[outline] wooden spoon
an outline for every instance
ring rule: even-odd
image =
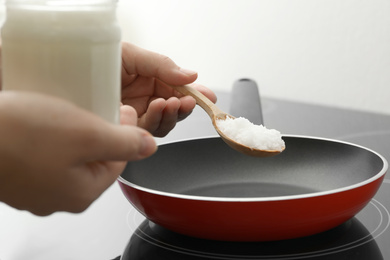
[[[216,123],[217,120],[224,120],[228,117],[235,119],[234,117],[223,111],[218,107],[199,91],[192,87],[187,85],[181,86],[169,86],[184,95],[189,95],[195,98],[197,104],[205,110],[211,119],[213,125],[217,132],[226,144],[236,150],[247,155],[258,157],[268,157],[276,155],[283,151],[271,150],[262,150],[249,147],[235,141],[224,134],[218,127]]]

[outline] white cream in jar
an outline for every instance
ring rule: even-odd
[[[114,123],[118,123],[119,118],[121,68],[121,33],[116,17],[116,0],[9,0],[7,4],[7,17],[2,30],[2,50],[3,90],[15,90],[36,91],[58,96],[71,101],[83,108],[91,111]]]

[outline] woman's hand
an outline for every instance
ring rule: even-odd
[[[57,211],[82,212],[112,184],[122,172],[127,161],[140,160],[153,154],[157,148],[151,133],[156,136],[164,136],[175,126],[176,122],[188,116],[195,106],[195,100],[191,97],[181,95],[165,84],[180,85],[191,83],[197,78],[197,74],[179,67],[167,57],[147,51],[127,43],[123,43],[122,94],[121,125],[110,124],[98,116],[59,98],[36,93],[4,91],[0,92],[0,200],[17,209],[26,210],[38,215],[48,215]],[[216,97],[213,92],[203,86],[195,86],[215,103]]]
[[[57,211],[81,212],[85,209],[109,187],[117,178],[123,170],[127,161],[138,160],[149,156],[156,151],[156,145],[152,136],[146,131],[135,126],[137,119],[137,115],[134,109],[128,106],[121,106],[121,125],[110,124],[94,114],[79,108],[67,101],[53,97],[34,93],[2,91],[0,97],[0,200],[16,208],[29,211],[38,215],[47,215]]]
[[[195,81],[198,73],[181,68],[166,56],[145,50],[129,43],[123,43],[122,48],[122,103],[131,106],[137,111],[138,117],[138,126],[147,130],[155,136],[162,137],[169,133],[169,131],[173,129],[177,122],[187,117],[192,111],[196,104],[195,100],[191,97],[182,95],[165,84],[178,85],[182,85],[191,83]],[[212,91],[205,87],[194,84],[193,86],[209,98],[211,101],[216,102],[216,96]]]

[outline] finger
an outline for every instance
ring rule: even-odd
[[[180,101],[181,105],[178,111],[178,116],[177,121],[180,121],[188,117],[192,112],[196,105],[196,101],[193,97],[189,96],[185,96],[181,98],[180,97]]]
[[[128,75],[137,74],[148,77],[158,78],[165,82],[175,85],[179,85],[188,84],[195,81],[197,77],[197,72],[190,70],[182,68],[175,64],[171,59],[166,56],[140,48],[132,44],[128,43],[122,43],[122,63],[124,70]]]
[[[190,83],[192,84],[186,84],[196,89],[204,95],[211,101],[214,103],[216,103],[217,99],[217,97],[215,93],[210,89],[202,85],[194,83]],[[171,88],[166,84],[158,80],[157,79],[158,86],[160,87]],[[174,95],[178,97],[182,97],[185,96],[176,90],[173,91]]]
[[[217,99],[217,97],[215,93],[210,89],[202,85],[198,84],[191,84],[191,86],[198,90],[200,92],[204,95],[214,103],[216,103]]]
[[[161,120],[159,126],[156,131],[153,132],[154,136],[159,137],[163,137],[167,135],[175,126],[178,120],[178,112],[181,105],[181,103],[178,98],[172,97],[166,101],[166,106],[163,112]]]
[[[137,120],[138,120],[136,111],[133,107],[126,105],[122,105],[120,108],[120,123],[123,125],[137,125]]]
[[[160,122],[162,119],[163,112],[167,104],[167,103],[163,98],[159,98],[154,100],[149,104],[149,105],[146,112],[144,114],[140,119],[139,122],[139,126],[152,133],[153,134],[159,128]]]
[[[189,116],[192,112],[196,104],[196,103],[195,99],[189,96],[183,96],[180,98],[181,104],[181,106],[178,112],[178,121],[180,121],[184,119]],[[212,91],[208,88],[202,85],[198,84],[191,84],[189,85],[193,87],[199,91],[212,101],[214,103],[216,103],[217,99],[217,97],[213,91]]]

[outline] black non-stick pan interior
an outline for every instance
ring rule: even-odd
[[[377,175],[383,168],[383,162],[376,154],[369,150],[358,146],[333,140],[294,136],[283,136],[287,149],[280,155],[268,158],[259,158],[243,155],[231,149],[218,137],[190,140],[161,145],[157,153],[150,158],[140,161],[128,163],[122,177],[131,183],[145,188],[163,192],[208,197],[243,198],[269,197],[306,194],[343,188],[363,182]]]

